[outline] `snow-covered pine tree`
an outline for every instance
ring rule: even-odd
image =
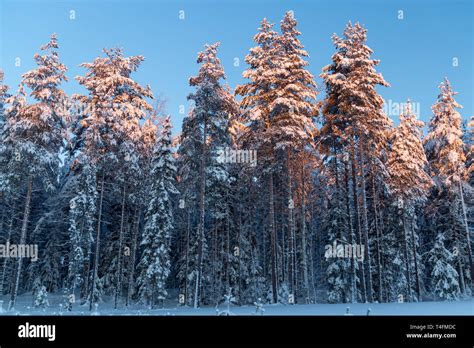
[[[439,299],[451,301],[459,299],[460,294],[459,281],[458,283],[459,275],[452,265],[454,257],[452,253],[445,248],[444,242],[445,238],[442,233],[438,233],[433,249],[429,253],[429,258],[428,260],[433,266],[431,273],[431,285],[434,293]]]
[[[74,188],[73,196],[69,203],[69,235],[70,251],[68,268],[66,309],[72,310],[72,306],[79,297],[75,292],[78,287],[81,286],[84,280],[89,277],[89,267],[86,267],[84,274],[84,265],[89,263],[91,252],[91,245],[93,241],[97,194],[96,185],[96,174],[87,157],[82,157],[83,163],[76,163],[76,167],[72,168],[72,172],[76,174],[74,183],[72,183]]]
[[[277,253],[284,253],[285,241],[290,245],[288,255],[282,254],[283,258],[290,260],[288,267],[289,280],[291,284],[290,290],[294,296],[296,265],[296,242],[294,218],[293,189],[292,175],[290,170],[294,155],[313,139],[315,129],[312,118],[318,114],[315,103],[316,93],[313,76],[305,69],[307,63],[304,59],[307,54],[298,38],[300,33],[296,28],[296,22],[292,12],[287,12],[281,23],[281,36],[273,29],[273,25],[264,18],[258,32],[254,37],[257,46],[251,49],[245,60],[250,67],[242,75],[251,81],[236,88],[236,94],[241,95],[241,123],[245,124],[247,131],[241,136],[242,148],[256,150],[259,157],[259,176],[268,180],[269,218],[268,224],[270,244],[272,297],[274,302],[278,302],[278,273],[286,273],[282,268],[278,269]],[[289,232],[288,240],[281,239],[282,245],[278,245],[276,230],[277,217],[275,211],[276,204],[274,182],[277,169],[283,167],[283,162],[286,162],[286,178],[287,192],[285,208],[288,218],[286,225]]]
[[[265,275],[265,270],[262,266],[262,260],[267,251],[263,246],[265,237],[261,227],[265,228],[261,222],[258,211],[261,211],[266,201],[265,197],[257,196],[259,184],[255,175],[255,167],[243,164],[239,165],[230,166],[230,173],[235,179],[232,184],[232,203],[234,207],[232,217],[236,226],[236,234],[234,250],[235,269],[237,273],[236,282],[234,285],[235,293],[239,304],[253,304],[257,298],[267,298],[267,285]],[[239,151],[245,150],[242,146],[241,139],[245,134],[246,130],[246,126],[240,122],[240,116],[237,112],[230,120],[230,125],[229,130],[232,140],[233,147]]]
[[[180,217],[180,223],[179,227],[180,233],[181,255],[177,256],[177,277],[180,283],[180,296],[184,297],[183,304],[192,305],[193,295],[193,289],[192,285],[195,274],[196,265],[190,251],[192,246],[191,234],[196,225],[195,216],[191,213],[199,210],[197,193],[199,192],[199,167],[201,163],[199,155],[201,137],[196,137],[195,134],[199,130],[199,126],[195,121],[192,111],[183,120],[181,133],[179,137],[179,142],[177,162],[178,172],[178,180],[177,185],[180,195],[178,206],[180,213],[175,215]],[[206,244],[203,249],[207,249]]]
[[[430,167],[436,180],[449,186],[458,183],[463,170],[465,159],[463,152],[462,134],[461,125],[461,114],[455,109],[462,108],[453,97],[458,93],[453,91],[449,81],[446,77],[439,87],[441,89],[436,102],[432,107],[433,115],[430,120],[428,134],[424,140],[425,150],[430,163]]]
[[[184,171],[183,179],[188,181],[189,187],[184,187],[188,200],[195,198],[197,202],[186,202],[187,206],[197,205],[199,213],[198,220],[193,226],[187,242],[189,247],[187,260],[183,266],[187,271],[186,283],[190,286],[189,280],[192,280],[193,306],[197,308],[204,299],[203,292],[210,275],[208,269],[209,259],[207,250],[210,236],[206,229],[206,216],[209,216],[208,181],[219,181],[223,186],[228,185],[229,176],[223,165],[218,163],[216,153],[219,147],[225,147],[231,139],[228,131],[230,115],[235,112],[235,102],[227,87],[222,85],[220,81],[225,77],[224,70],[217,56],[218,43],[211,45],[206,45],[205,50],[199,53],[197,61],[201,65],[197,76],[190,78],[190,85],[197,88],[188,98],[195,103],[191,113],[183,123],[183,133],[181,137],[180,155],[183,166],[180,172]],[[198,156],[198,161],[188,158],[193,153]],[[191,174],[198,177],[199,182],[190,178]],[[228,209],[225,202],[222,207]],[[192,143],[193,149],[187,148]],[[189,298],[191,292],[186,290]],[[196,193],[191,192],[197,189]]]
[[[343,190],[337,186],[341,185],[337,166],[337,159],[332,159],[333,164],[328,164],[328,168],[334,166],[335,170],[327,177],[327,181],[331,186],[330,192],[328,192],[328,202],[326,214],[323,219],[323,228],[326,232],[327,239],[325,244],[333,249],[327,250],[325,255],[327,268],[326,271],[326,278],[328,286],[327,293],[328,302],[333,303],[345,303],[351,301],[351,297],[350,293],[354,290],[351,286],[352,279],[351,278],[351,260],[336,255],[337,249],[334,251],[334,245],[337,248],[345,248],[348,243],[346,230],[347,226],[347,213],[342,196]]]
[[[412,292],[416,293],[416,300],[421,300],[421,291],[419,263],[420,256],[417,251],[418,241],[416,221],[417,215],[425,202],[428,191],[433,182],[426,171],[428,165],[421,139],[421,130],[424,124],[418,120],[411,110],[411,103],[409,99],[400,117],[400,125],[394,130],[391,145],[391,149],[387,163],[390,175],[390,184],[391,192],[396,203],[401,205],[398,209],[400,214],[398,214],[399,220],[391,232],[398,236],[402,236],[401,240],[395,236],[404,250],[404,265],[403,269],[407,282],[406,297],[408,301],[412,300]],[[412,282],[410,272],[414,274],[415,278]],[[410,269],[412,264],[415,269]]]
[[[142,212],[146,208],[145,203],[148,197],[148,189],[151,184],[152,177],[150,175],[153,155],[153,151],[157,143],[158,129],[156,123],[158,115],[161,111],[157,105],[154,111],[150,114],[141,127],[141,136],[138,145],[139,163],[141,170],[132,176],[133,186],[133,191],[130,197],[130,200],[134,210],[130,236],[129,235],[130,254],[128,258],[127,269],[127,277],[128,275],[126,294],[126,305],[128,306],[136,292],[136,263],[139,262],[138,257],[138,251],[140,239]]]
[[[230,291],[240,291],[238,284],[240,282],[238,258],[242,256],[240,252],[238,224],[238,216],[234,213],[238,204],[235,177],[238,173],[238,166],[221,160],[221,152],[234,148],[230,131],[230,121],[237,113],[238,107],[227,85],[214,87],[216,95],[214,98],[203,98],[205,92],[209,87],[200,83],[199,87],[201,95],[195,94],[202,102],[211,103],[215,101],[218,107],[207,124],[207,132],[208,143],[206,147],[209,156],[205,174],[206,180],[206,201],[209,236],[208,241],[210,261],[209,275],[210,279],[210,288],[206,292],[210,301],[217,304],[223,300],[225,294],[235,296]],[[214,64],[221,69],[220,63],[217,59]],[[210,73],[200,71],[200,75],[205,76]],[[239,250],[236,255],[233,250],[237,247]],[[221,78],[225,79],[225,75]]]
[[[297,22],[292,11],[287,11],[281,23],[281,33],[276,40],[275,55],[273,63],[276,67],[277,73],[272,80],[277,98],[268,105],[272,126],[272,130],[276,149],[285,149],[289,147],[299,150],[313,140],[316,132],[315,117],[319,114],[316,102],[317,92],[314,77],[306,68],[308,63],[305,59],[308,55],[298,37],[301,33],[296,28]]]
[[[432,197],[433,202],[440,199],[445,199],[449,201],[437,205],[451,207],[444,212],[450,216],[437,216],[442,220],[455,220],[454,224],[446,226],[445,237],[449,246],[458,248],[459,254],[455,256],[458,267],[459,281],[462,292],[471,292],[469,288],[472,287],[473,267],[471,241],[467,217],[467,211],[464,199],[465,181],[465,162],[464,145],[462,139],[461,116],[456,109],[463,107],[453,98],[457,93],[453,91],[449,81],[446,77],[439,87],[441,92],[432,108],[433,114],[429,124],[429,131],[424,141],[425,149],[430,166],[432,176],[437,186],[438,197]],[[463,231],[457,227],[463,226]],[[466,283],[467,287],[462,286]]]
[[[139,273],[137,281],[139,289],[139,299],[153,308],[158,302],[161,306],[167,295],[166,282],[170,272],[171,263],[170,256],[170,242],[173,229],[173,215],[172,196],[178,193],[175,186],[176,176],[176,169],[171,147],[171,121],[169,116],[164,120],[160,137],[153,152],[151,174],[151,183],[149,199],[146,210],[143,237],[141,244],[143,251],[138,265]]]
[[[388,86],[382,75],[375,70],[375,66],[379,64],[378,60],[371,59],[372,51],[366,44],[367,31],[357,22],[354,26],[349,22],[344,31],[343,37],[333,36],[333,41],[336,47],[337,51],[332,57],[333,64],[324,67],[322,76],[325,81],[328,91],[323,112],[329,115],[328,130],[336,131],[338,136],[343,138],[343,142],[350,157],[351,164],[354,214],[354,221],[360,244],[364,244],[365,250],[365,261],[361,271],[363,299],[372,303],[375,287],[373,283],[374,273],[371,266],[373,262],[371,252],[373,243],[379,246],[379,232],[373,239],[369,234],[369,219],[376,220],[378,203],[376,199],[378,193],[373,194],[371,215],[369,209],[367,189],[376,182],[375,178],[382,176],[385,170],[383,162],[384,152],[386,148],[391,121],[383,112],[383,100],[376,90],[377,85]],[[341,135],[340,130],[344,130],[345,134]],[[378,271],[378,278],[382,275]]]
[[[67,80],[65,75],[66,69],[65,65],[61,63],[57,52],[58,46],[56,35],[52,34],[48,44],[41,47],[44,54],[35,54],[34,59],[39,67],[22,75],[21,85],[31,89],[31,96],[37,101],[27,106],[20,94],[19,104],[12,106],[11,112],[15,112],[15,116],[9,117],[8,134],[5,143],[13,148],[17,166],[21,171],[21,176],[27,181],[23,184],[26,190],[25,206],[21,231],[20,244],[24,244],[26,240],[31,208],[31,201],[35,179],[39,179],[45,189],[50,190],[54,189],[54,184],[59,166],[59,150],[66,138],[65,125],[68,117],[67,102],[67,97],[60,87],[61,83]],[[10,300],[9,308],[13,308],[16,301],[21,276],[22,258],[18,258],[15,277]]]
[[[15,125],[16,119],[21,110],[26,106],[26,96],[23,85],[20,85],[16,94],[6,99],[8,106],[5,110],[5,122],[2,135],[3,139],[0,143],[0,179],[0,193],[5,199],[4,203],[11,202],[9,212],[10,218],[7,219],[4,238],[5,242],[13,240],[16,236],[16,232],[19,228],[19,223],[22,217],[19,207],[23,204],[23,199],[13,199],[18,193],[23,179],[22,175],[23,168],[22,164],[19,160],[21,159],[20,154],[15,150],[16,142],[9,140],[12,129]],[[16,260],[10,260],[10,258],[5,258],[2,267],[0,282],[1,293],[5,294],[7,290],[10,291],[13,281]]]
[[[270,130],[276,142],[275,147],[276,151],[283,151],[286,157],[287,195],[288,202],[294,202],[294,187],[299,177],[293,173],[306,147],[311,145],[316,134],[315,117],[319,114],[316,102],[317,91],[313,75],[305,67],[309,64],[303,59],[308,56],[298,37],[301,33],[296,28],[297,22],[292,11],[288,11],[281,22],[281,33],[277,40],[277,46],[279,53],[274,63],[278,69],[277,78],[274,82],[274,87],[278,97],[269,106],[269,111],[272,122]],[[289,291],[296,299],[297,276],[297,255],[295,221],[294,222],[295,204],[288,203],[288,229],[289,233],[288,248],[288,279]]]
[[[43,285],[39,285],[37,289],[35,290],[34,307],[37,308],[44,308],[42,309],[49,307],[48,293],[47,292],[46,286]]]
[[[278,302],[277,240],[275,215],[274,174],[277,168],[274,151],[275,142],[269,131],[270,120],[269,107],[277,98],[273,85],[276,80],[275,60],[278,54],[277,33],[273,28],[273,24],[263,18],[258,32],[254,37],[254,41],[257,45],[251,49],[245,60],[250,67],[243,73],[243,77],[251,81],[247,83],[236,87],[235,94],[243,96],[240,103],[241,113],[241,123],[247,125],[247,130],[241,137],[242,148],[258,151],[258,174],[259,179],[265,178],[268,183],[268,225],[267,240],[270,240],[270,255],[271,291],[273,304]]]
[[[95,240],[95,247],[90,294],[95,294],[97,289],[98,275],[100,259],[100,238],[103,221],[105,186],[106,181],[111,182],[115,176],[113,172],[125,166],[124,159],[129,158],[135,161],[136,157],[134,153],[129,153],[131,148],[138,139],[139,120],[144,119],[146,110],[150,112],[152,108],[145,99],[153,97],[149,86],[143,87],[131,78],[131,74],[137,70],[144,58],[143,56],[124,57],[123,50],[117,49],[104,50],[105,57],[98,57],[91,63],[84,63],[80,65],[88,70],[85,76],[79,76],[75,79],[89,91],[89,95],[74,95],[75,99],[87,106],[86,115],[82,121],[84,129],[81,133],[84,154],[87,155],[92,165],[96,166],[97,180],[97,186],[99,193],[97,216],[96,220],[97,224]],[[122,268],[123,264],[120,260],[122,256],[122,249],[116,254],[117,260],[112,260],[117,266],[115,293],[116,303],[121,292],[121,287],[122,272],[117,270]],[[125,191],[123,191],[125,180],[121,180],[121,209],[124,208]],[[119,238],[123,237],[123,209],[121,210]],[[90,310],[92,310],[95,299],[90,295]],[[117,247],[121,248],[120,239]]]
[[[325,210],[325,227],[335,224],[329,220],[334,217],[339,223],[344,224],[344,237],[350,244],[357,243],[356,234],[360,237],[360,220],[358,212],[358,202],[356,195],[357,186],[353,184],[355,180],[355,175],[350,176],[354,169],[350,164],[354,165],[354,161],[350,162],[351,128],[350,117],[342,109],[342,92],[345,75],[348,71],[347,66],[340,64],[342,52],[336,52],[332,57],[333,63],[323,68],[322,76],[326,90],[326,96],[321,106],[322,126],[318,135],[318,149],[323,157],[322,178],[331,180],[332,185],[323,187],[322,191],[332,197]],[[351,259],[350,286],[350,302],[357,302],[358,296],[356,265],[355,261]],[[341,274],[337,275],[338,265],[331,268],[332,278],[343,276],[341,268]],[[336,296],[333,294],[329,296],[332,300],[341,300],[341,295]],[[354,193],[354,204],[352,204],[351,193],[351,186]],[[342,180],[343,177],[344,184],[335,185],[336,181]],[[364,264],[362,264],[361,270],[363,275]],[[340,208],[344,203],[345,210]],[[341,219],[344,215],[347,219]],[[359,223],[354,224],[354,220]],[[365,294],[365,290],[360,292]],[[331,238],[335,238],[334,234]]]
[[[323,105],[323,126],[319,135],[319,150],[323,156],[323,165],[321,175],[326,183],[322,193],[327,197],[327,202],[322,220],[322,230],[325,234],[326,244],[332,246],[334,242],[343,247],[347,244],[353,245],[355,238],[352,223],[352,213],[350,208],[349,187],[348,154],[343,152],[347,139],[343,137],[344,132],[338,129],[343,115],[337,115],[337,106],[333,102],[334,94],[338,92],[329,81],[331,75],[327,75],[326,87],[328,93]],[[326,268],[327,292],[328,301],[332,303],[357,302],[358,297],[356,267],[356,261],[352,258],[351,260],[329,257],[325,261]]]
[[[127,221],[126,216],[130,206],[130,199],[140,182],[140,178],[144,176],[142,169],[140,158],[140,148],[144,129],[140,126],[140,122],[144,121],[147,113],[152,112],[152,108],[145,98],[154,98],[149,87],[144,88],[132,79],[130,79],[130,73],[136,69],[143,59],[136,59],[132,58],[121,58],[125,67],[123,76],[129,78],[117,91],[115,111],[116,116],[120,121],[116,124],[120,127],[117,131],[120,137],[119,153],[120,173],[119,179],[121,188],[120,199],[120,226],[118,232],[115,291],[115,307],[116,309],[123,290],[124,264],[124,254],[125,232]]]

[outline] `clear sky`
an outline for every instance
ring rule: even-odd
[[[86,73],[78,64],[91,61],[100,54],[103,47],[123,47],[126,55],[143,55],[146,59],[134,77],[141,83],[150,85],[155,95],[162,95],[167,101],[167,108],[178,132],[183,116],[179,111],[182,104],[188,112],[187,95],[192,91],[187,80],[197,72],[196,55],[206,43],[221,42],[219,55],[226,71],[228,83],[232,89],[243,81],[241,74],[247,68],[243,58],[254,45],[252,39],[264,17],[278,24],[287,10],[293,10],[302,34],[300,38],[310,56],[308,69],[317,77],[316,81],[321,86],[320,72],[322,67],[330,63],[330,58],[334,51],[331,39],[333,33],[341,34],[346,23],[360,21],[368,30],[368,44],[374,51],[374,58],[381,60],[378,70],[392,86],[388,88],[378,88],[388,105],[395,106],[409,98],[420,106],[420,118],[425,121],[429,120],[433,103],[438,93],[438,85],[446,75],[458,93],[457,101],[465,107],[460,111],[465,120],[473,114],[473,0],[467,0],[363,0],[359,1],[331,0],[272,1],[266,0],[224,0],[148,1],[144,0],[52,1],[0,0],[1,25],[0,66],[5,72],[5,79],[11,91],[16,90],[21,74],[34,67],[33,55],[48,40],[51,33],[57,33],[60,46],[60,57],[69,69],[67,74],[69,81],[64,87],[67,93],[85,93],[84,89],[74,80],[75,76]],[[388,114],[398,123],[397,109],[391,108]],[[236,66],[236,57],[241,63]]]

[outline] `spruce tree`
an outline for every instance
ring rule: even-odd
[[[163,122],[161,135],[153,152],[151,174],[151,183],[149,199],[145,216],[145,223],[141,245],[143,249],[141,259],[138,265],[139,271],[138,281],[140,299],[154,308],[158,300],[162,304],[167,295],[166,286],[166,281],[169,275],[171,266],[170,257],[170,244],[173,227],[173,215],[172,196],[178,193],[175,186],[176,174],[176,169],[171,148],[171,122],[169,116]]]
[[[446,249],[444,243],[445,238],[441,232],[437,236],[433,249],[429,252],[429,262],[434,265],[430,275],[432,289],[435,295],[439,298],[445,300],[458,300],[460,295],[460,290],[458,281],[459,276],[455,269],[451,265],[454,257],[451,252]]]

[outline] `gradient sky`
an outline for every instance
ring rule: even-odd
[[[334,50],[331,39],[333,33],[341,34],[347,21],[360,22],[368,29],[368,44],[374,51],[373,57],[381,60],[378,70],[392,86],[378,89],[386,101],[402,104],[408,97],[420,105],[420,119],[428,121],[431,114],[431,107],[438,93],[438,85],[446,75],[458,93],[456,100],[465,107],[460,111],[465,120],[473,114],[473,2],[469,0],[406,0],[389,1],[369,0],[354,1],[340,0],[319,0],[285,1],[253,0],[122,1],[118,0],[78,1],[0,0],[0,66],[5,72],[5,79],[11,91],[16,90],[21,74],[35,67],[33,56],[48,39],[51,33],[57,33],[60,46],[60,57],[69,69],[67,75],[70,81],[63,86],[68,94],[86,92],[73,78],[86,72],[78,64],[91,61],[100,54],[103,47],[123,47],[126,55],[143,55],[146,59],[134,77],[141,83],[150,85],[155,95],[162,95],[167,101],[167,109],[178,132],[184,115],[179,113],[180,104],[188,111],[187,95],[192,91],[188,84],[189,77],[197,73],[196,55],[206,43],[221,42],[219,55],[226,71],[228,83],[232,89],[243,81],[241,74],[247,67],[243,59],[254,44],[252,40],[263,17],[279,24],[286,10],[293,10],[302,34],[300,38],[310,56],[308,69],[317,77],[316,81],[321,86],[319,75],[323,66],[328,65]],[[240,66],[234,66],[235,58],[240,59]],[[22,66],[14,66],[18,57]],[[185,19],[178,18],[182,9]],[[397,123],[398,115],[390,114]],[[403,19],[399,19],[399,11],[403,11]],[[73,10],[76,19],[69,19]],[[456,57],[459,66],[452,66]]]

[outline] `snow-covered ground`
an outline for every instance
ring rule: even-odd
[[[366,315],[370,308],[370,315],[466,315],[470,316],[474,315],[474,299],[454,302],[431,302],[409,303],[374,303],[368,304],[364,303],[350,304],[305,304],[285,305],[281,304],[271,305],[264,305],[264,315],[346,315],[347,307],[350,315]],[[3,303],[3,310],[0,308],[0,315],[127,315],[217,315],[215,307],[205,307],[197,309],[186,307],[179,307],[172,303],[167,303],[163,309],[148,310],[141,306],[134,305],[127,308],[113,309],[112,301],[99,304],[97,310],[90,313],[87,306],[75,305],[72,312],[66,312],[60,305],[64,299],[60,296],[53,296],[49,297],[50,307],[46,309],[32,308],[31,296],[20,296],[14,311],[6,311],[8,300],[7,295],[0,298]],[[256,315],[256,306],[230,306],[230,312],[235,315]],[[226,304],[218,306],[220,311],[226,311]]]

